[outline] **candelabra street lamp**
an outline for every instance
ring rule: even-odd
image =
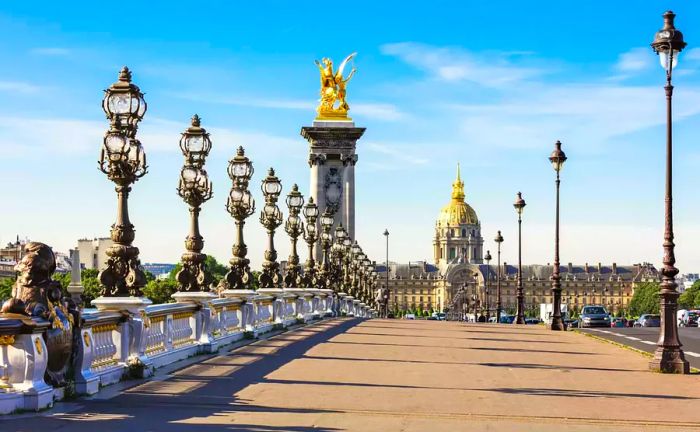
[[[228,174],[232,181],[232,185],[226,206],[227,211],[234,218],[236,226],[236,241],[232,248],[232,257],[229,262],[230,269],[220,283],[220,289],[248,289],[252,281],[252,277],[249,267],[249,261],[246,257],[247,253],[247,247],[244,242],[243,231],[245,220],[255,212],[255,202],[248,188],[249,183],[254,171],[252,162],[245,155],[243,147],[238,147],[236,156],[229,161]]]
[[[330,274],[331,287],[334,291],[339,292],[342,290],[343,273],[343,256],[345,248],[344,243],[348,236],[347,232],[341,223],[336,227],[334,236],[335,242],[331,247]]]
[[[317,278],[321,288],[329,288],[329,255],[332,239],[331,231],[334,221],[334,215],[331,209],[327,207],[321,217],[321,228],[322,230],[320,240],[323,253],[322,260],[319,271],[317,273]]]
[[[351,276],[352,242],[348,234],[343,241],[343,275],[342,292],[346,293],[349,292],[351,285]]]
[[[525,324],[524,313],[524,299],[522,279],[522,235],[521,237],[522,229],[522,215],[524,208],[526,205],[525,201],[522,197],[522,193],[518,191],[516,200],[513,205],[518,215],[518,263],[517,286],[517,304],[516,317],[513,324]]]
[[[486,320],[488,324],[490,317],[490,291],[489,287],[490,271],[490,262],[492,258],[488,249],[486,255],[484,258],[487,266],[486,270],[485,289],[485,298],[486,316]]]
[[[131,244],[135,238],[134,225],[129,221],[128,206],[128,197],[131,190],[130,186],[147,173],[146,157],[141,144],[136,137],[137,126],[146,112],[146,105],[143,94],[137,86],[131,82],[131,72],[125,67],[120,71],[118,81],[106,90],[102,105],[106,115],[110,122],[110,127],[104,138],[99,164],[100,170],[116,185],[117,201],[117,216],[111,230],[111,238],[114,243],[107,251],[108,258],[105,269],[99,273],[98,279],[102,287],[102,295],[108,297],[141,296],[141,289],[146,283],[145,273],[138,258],[139,249]]]
[[[182,169],[177,190],[179,196],[189,205],[190,219],[190,232],[185,242],[186,251],[182,256],[182,269],[175,275],[179,285],[178,290],[188,292],[208,291],[212,278],[205,265],[206,254],[201,253],[204,243],[199,228],[199,215],[201,205],[212,197],[212,184],[208,177],[204,167],[205,160],[211,148],[211,142],[208,133],[201,126],[199,116],[193,115],[191,125],[183,134],[179,144],[185,158],[185,163]]]
[[[561,314],[561,288],[560,263],[559,253],[560,209],[559,197],[560,195],[560,173],[567,158],[561,147],[561,141],[556,141],[554,150],[550,155],[549,159],[556,173],[555,233],[555,249],[552,278],[553,309],[552,320],[550,326],[551,330],[556,331],[563,331],[565,328]]]
[[[682,33],[675,28],[674,23],[675,13],[668,11],[663,15],[664,21],[664,27],[656,33],[655,38],[651,45],[653,49],[659,56],[660,61],[666,72],[666,83],[665,87],[666,101],[666,121],[667,125],[666,144],[665,216],[663,267],[661,271],[662,278],[660,294],[661,327],[654,358],[650,363],[651,370],[669,373],[689,374],[689,364],[682,351],[676,323],[677,301],[679,295],[675,278],[679,271],[675,266],[672,197],[672,97],[673,93],[672,72],[678,61],[679,54],[687,44],[684,42]]]
[[[279,265],[276,260],[277,258],[277,253],[274,247],[274,234],[275,230],[282,222],[283,215],[276,203],[281,192],[282,188],[281,182],[275,175],[274,169],[270,168],[268,172],[268,176],[262,180],[261,189],[265,198],[265,205],[260,215],[260,222],[266,228],[268,235],[268,247],[264,254],[263,268],[259,278],[259,284],[261,288],[276,288],[281,286],[281,276],[279,272]]]
[[[297,250],[297,240],[304,230],[303,222],[299,216],[304,204],[304,200],[303,195],[299,192],[297,184],[293,184],[292,190],[288,195],[286,201],[289,211],[289,215],[285,224],[285,230],[291,239],[291,252],[289,256],[284,281],[285,287],[300,287],[302,283],[300,262]]]
[[[317,284],[316,271],[316,264],[314,258],[314,245],[318,238],[316,223],[317,218],[319,213],[318,208],[314,201],[313,197],[309,197],[308,203],[304,207],[303,212],[306,222],[306,229],[304,235],[304,239],[308,246],[308,257],[305,263],[303,283],[306,288],[315,288]]]
[[[499,230],[494,240],[497,244],[497,295],[496,318],[496,323],[500,323],[501,321],[502,306],[501,287],[501,244],[504,240],[501,234],[501,231]]]
[[[386,250],[385,283],[386,281],[385,287],[385,291],[383,294],[382,298],[385,299],[385,303],[382,306],[382,317],[387,319],[388,315],[389,289],[389,232],[386,228],[383,234],[386,238]]]

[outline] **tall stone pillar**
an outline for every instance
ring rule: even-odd
[[[71,268],[71,281],[67,289],[68,292],[75,303],[82,308],[82,300],[81,296],[83,292],[83,287],[81,281],[81,269],[79,249],[75,248],[70,250]]]
[[[353,121],[336,121],[314,120],[313,126],[302,127],[301,134],[309,143],[309,157],[311,172],[311,189],[309,195],[313,196],[321,214],[329,207],[334,213],[335,220],[334,227],[341,222],[346,229],[355,240],[354,213],[354,167],[357,157],[355,152],[357,140],[364,134],[365,128],[359,128],[355,126]],[[317,247],[316,254],[316,259],[320,259],[320,251]]]

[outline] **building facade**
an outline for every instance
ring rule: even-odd
[[[99,271],[103,270],[106,267],[105,264],[108,258],[107,251],[114,243],[110,238],[100,238],[88,239],[78,239],[78,247],[81,267],[85,269],[95,269]]]
[[[388,287],[390,295],[389,310],[425,310],[443,311],[449,308],[458,291],[463,289],[469,302],[464,307],[470,312],[495,314],[497,302],[497,284],[500,269],[501,302],[504,313],[514,313],[517,302],[517,267],[504,263],[500,266],[483,264],[483,238],[481,234],[481,225],[473,208],[465,202],[464,186],[458,168],[457,177],[452,186],[451,200],[439,213],[435,226],[435,233],[433,242],[435,265],[424,262],[404,264],[389,263]],[[571,263],[560,266],[562,293],[562,303],[567,305],[569,309],[579,311],[585,304],[602,304],[614,313],[628,307],[637,283],[659,280],[658,272],[651,264],[645,263],[627,266],[595,264],[575,265]],[[552,265],[524,265],[522,274],[525,309],[538,314],[540,303],[552,303]],[[378,265],[377,270],[380,274],[378,285],[383,289],[387,284],[385,273],[387,265]]]

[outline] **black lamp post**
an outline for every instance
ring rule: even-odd
[[[205,265],[206,255],[202,253],[204,242],[199,230],[199,215],[201,205],[212,197],[212,184],[208,177],[204,167],[205,160],[211,148],[211,143],[208,133],[201,126],[199,117],[194,114],[190,126],[182,135],[180,146],[185,158],[185,163],[182,169],[177,190],[178,194],[190,207],[190,232],[185,242],[186,251],[182,256],[182,268],[176,275],[179,291],[208,291],[212,278]]]
[[[331,231],[334,221],[333,213],[331,209],[327,207],[321,217],[321,228],[322,230],[320,240],[323,253],[322,260],[319,271],[317,273],[317,278],[321,288],[329,288],[329,254],[332,243],[332,236]]]
[[[486,255],[484,258],[486,262],[487,267],[486,271],[485,290],[486,319],[488,324],[490,317],[490,291],[489,287],[490,271],[490,262],[492,258],[488,249]]]
[[[389,232],[386,228],[383,234],[386,238],[386,251],[385,282],[385,290],[382,295],[382,298],[385,299],[385,303],[383,304],[382,317],[387,319],[388,313],[388,304],[390,295],[389,294],[389,236]],[[395,297],[395,303],[396,301],[396,295]]]
[[[282,189],[281,181],[276,177],[274,169],[270,168],[268,172],[268,176],[262,180],[261,187],[265,200],[265,205],[262,210],[260,216],[260,222],[266,228],[268,235],[268,244],[267,249],[264,254],[264,260],[262,264],[262,270],[259,277],[259,284],[261,288],[278,288],[281,284],[281,276],[279,272],[279,265],[277,262],[277,253],[274,247],[274,234],[275,230],[282,222],[283,217],[279,208],[276,204]]]
[[[255,212],[255,202],[248,188],[249,183],[254,171],[252,162],[245,155],[243,147],[239,146],[236,156],[228,162],[228,175],[232,181],[232,185],[226,206],[227,211],[234,218],[236,226],[236,241],[232,248],[232,257],[229,261],[230,269],[219,284],[219,289],[248,289],[252,281],[252,277],[249,267],[249,261],[246,257],[247,253],[247,247],[244,242],[243,231],[245,219]]]
[[[657,32],[651,45],[653,49],[659,56],[662,65],[666,72],[666,83],[665,87],[667,132],[666,149],[665,211],[664,251],[660,297],[661,326],[659,338],[653,360],[649,363],[651,370],[669,373],[678,373],[685,374],[689,373],[689,364],[682,351],[676,323],[677,301],[679,295],[675,278],[679,271],[675,266],[672,202],[672,96],[673,92],[672,77],[672,72],[677,63],[679,55],[686,45],[682,33],[675,28],[674,23],[675,13],[668,11],[663,15],[664,21],[663,28]]]
[[[501,234],[501,231],[499,230],[494,240],[497,244],[497,290],[496,323],[500,323],[501,319],[502,308],[501,287],[501,244],[504,240]]]
[[[559,223],[560,207],[559,201],[560,191],[560,172],[567,158],[565,154],[561,149],[561,141],[556,141],[554,150],[550,155],[549,159],[556,173],[555,235],[555,249],[552,278],[553,309],[552,320],[549,328],[554,331],[563,331],[565,328],[561,314],[561,285],[559,247],[559,235],[560,221]]]
[[[299,192],[297,184],[294,184],[291,191],[287,196],[286,201],[289,210],[289,214],[285,226],[285,230],[290,237],[291,241],[291,252],[289,256],[284,278],[284,285],[288,288],[294,287],[299,288],[302,284],[300,262],[297,250],[297,244],[298,238],[304,231],[303,223],[299,217],[304,201],[303,195]]]
[[[105,268],[97,275],[102,289],[102,295],[107,297],[116,296],[140,296],[142,287],[146,284],[146,276],[138,258],[139,249],[132,244],[135,237],[134,226],[130,221],[128,211],[128,197],[132,185],[147,173],[146,155],[140,142],[136,137],[137,127],[145,114],[147,107],[140,88],[131,82],[131,72],[125,67],[120,71],[118,80],[106,90],[102,106],[110,123],[110,127],[104,138],[99,165],[100,170],[116,185],[117,201],[117,216],[110,233],[114,245],[107,250],[108,259]]]
[[[316,265],[314,257],[314,245],[318,238],[318,235],[316,225],[316,221],[319,213],[318,208],[314,201],[313,197],[309,197],[308,203],[304,207],[303,212],[306,222],[306,229],[304,235],[304,239],[308,246],[308,254],[307,261],[305,262],[303,282],[306,288],[315,288],[317,283],[316,274]]]
[[[521,237],[522,229],[522,215],[524,208],[526,205],[525,201],[522,197],[522,193],[518,191],[516,199],[513,205],[518,215],[518,263],[517,286],[517,304],[516,317],[513,324],[525,324],[524,313],[524,299],[522,279],[522,235]]]

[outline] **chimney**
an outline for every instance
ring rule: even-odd
[[[586,261],[584,268],[585,273],[589,273],[589,266],[587,262]]]
[[[569,262],[568,265],[568,273],[573,273],[573,266],[571,262]]]
[[[599,274],[602,273],[602,265],[599,261],[598,266],[598,272]]]
[[[615,262],[613,262],[612,265],[612,272],[613,274],[617,274],[617,266]]]

